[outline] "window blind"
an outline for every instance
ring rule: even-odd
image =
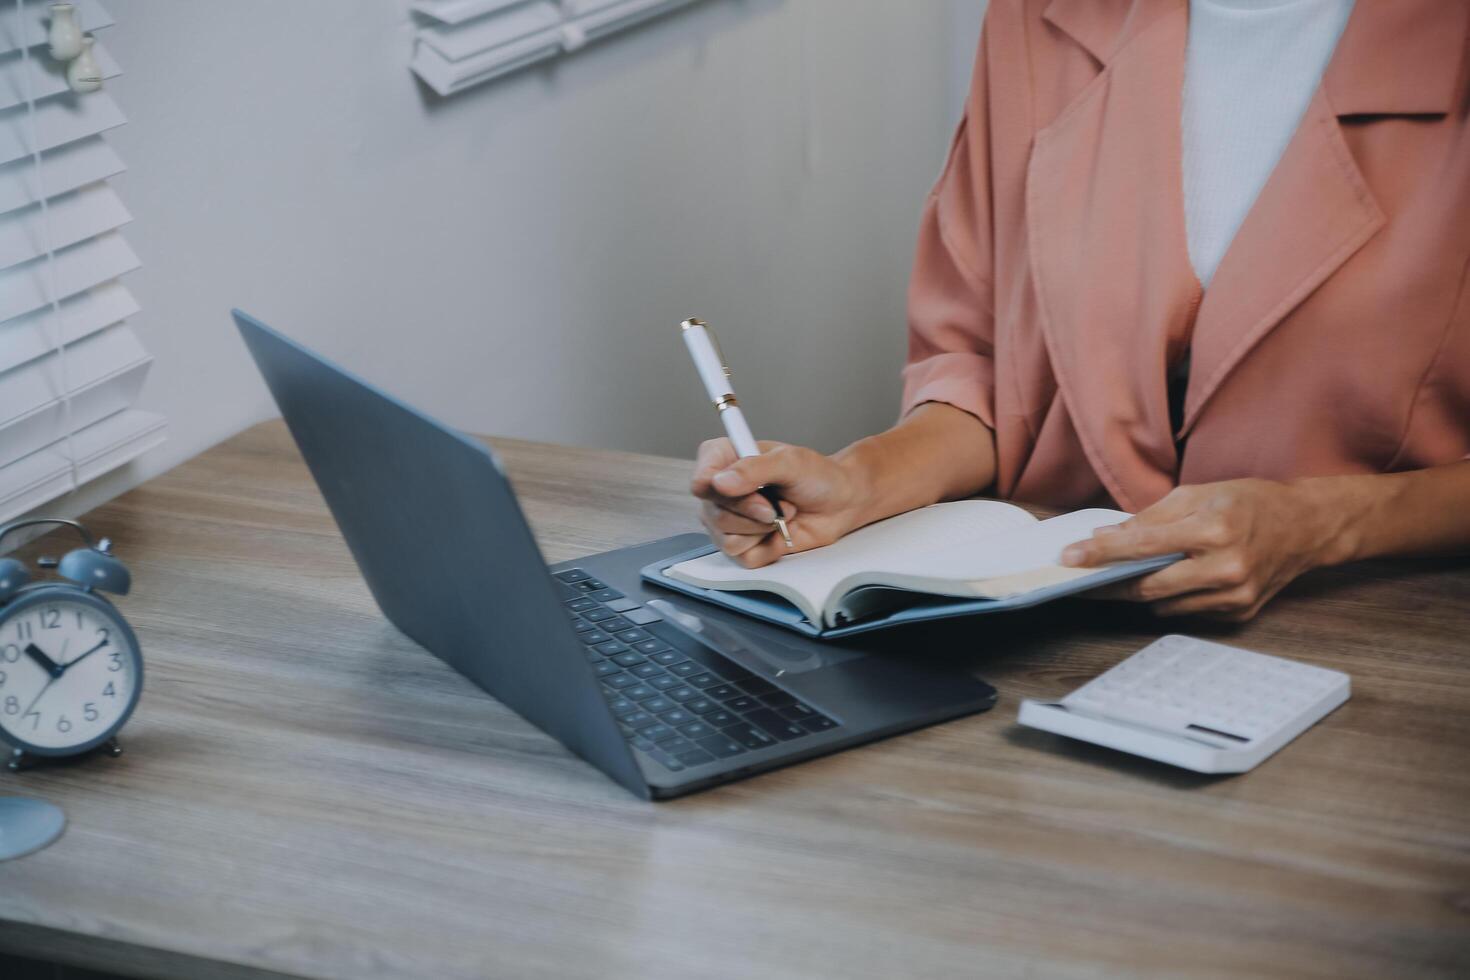
[[[692,0],[439,0],[413,0],[412,9],[420,18],[411,65],[414,72],[440,95],[448,95],[534,63],[561,56],[618,31],[687,4]]]
[[[107,180],[126,168],[103,134],[126,121],[120,109],[105,90],[78,96],[67,88],[63,66],[48,55],[48,0],[0,0],[0,522],[26,512],[138,456],[163,441],[167,424],[161,416],[134,408],[152,360],[127,321],[140,311],[137,302],[119,278],[140,264],[120,231],[133,217]],[[112,24],[112,18],[97,0],[79,0],[75,10],[84,30],[91,32]],[[121,68],[99,42],[92,50],[105,78],[117,76]]]

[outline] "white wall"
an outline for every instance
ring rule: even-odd
[[[957,108],[955,57],[969,61],[974,0],[709,0],[564,59],[441,101],[407,72],[412,28],[405,0],[107,0],[118,23],[103,36],[126,72],[109,86],[131,121],[111,136],[130,169],[117,186],[137,219],[126,233],[146,264],[126,280],[145,308],[136,328],[157,359],[140,406],[167,414],[173,429],[168,445],[51,511],[81,511],[275,412],[229,321],[230,306],[247,309],[449,422],[471,431],[684,455],[717,430],[676,337],[678,320],[695,313],[716,324],[758,434],[832,449],[893,420],[904,348],[903,300],[920,203],[939,167]]]

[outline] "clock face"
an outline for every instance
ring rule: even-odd
[[[0,611],[0,730],[11,745],[40,754],[60,754],[86,750],[111,736],[127,718],[135,704],[141,680],[141,660],[131,631],[108,603],[87,594],[45,590],[23,596]]]

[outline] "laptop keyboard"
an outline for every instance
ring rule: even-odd
[[[611,709],[630,744],[675,771],[801,739],[839,727],[833,719],[761,677],[700,644],[691,642],[692,651],[677,649],[647,629],[662,618],[579,568],[555,574],[560,582],[568,614],[599,677]]]

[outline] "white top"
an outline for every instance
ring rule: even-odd
[[[1309,104],[1352,10],[1353,0],[1191,0],[1183,93],[1182,134],[1184,198],[1189,256],[1201,284],[1208,286],[1225,252],[1286,147]]]

